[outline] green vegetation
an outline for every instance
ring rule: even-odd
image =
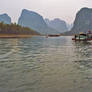
[[[6,34],[10,35],[8,34],[21,35],[39,35],[39,33],[27,27],[23,27],[15,23],[13,24],[14,23],[10,24],[4,24],[2,21],[0,24],[0,34]]]

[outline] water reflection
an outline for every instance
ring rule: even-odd
[[[92,43],[90,42],[78,42],[74,44],[75,46],[75,52],[77,57],[77,61],[74,62],[79,62],[85,64],[88,64],[91,60],[92,62]],[[84,62],[85,63],[83,63],[83,62]],[[89,65],[90,65],[90,64],[89,63]]]
[[[91,83],[92,83],[92,43],[90,42],[78,42],[76,43],[75,44],[75,51],[77,58],[76,62],[75,60],[74,63],[75,61],[75,66],[77,69],[78,71],[79,69],[79,72],[82,76],[83,77],[82,80],[87,82],[85,84],[88,89],[89,87],[88,92],[91,92],[91,85],[87,85]]]
[[[21,49],[18,47],[19,43],[19,39],[10,39],[9,42],[9,44],[13,45],[12,46],[12,50],[15,52],[17,52]]]

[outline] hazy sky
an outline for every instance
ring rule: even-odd
[[[19,15],[20,17],[21,10],[25,8],[26,9],[33,11],[34,11],[40,14],[45,18],[53,19],[54,18],[59,18],[64,20],[69,23],[72,23],[74,20],[76,14],[79,9],[80,11],[80,8],[85,7],[87,7],[92,8],[92,0],[0,0],[0,14],[5,13],[6,13],[10,16],[12,17],[12,21],[15,22],[17,22]]]

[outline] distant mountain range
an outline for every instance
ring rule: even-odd
[[[24,27],[29,27],[29,28],[34,30],[42,34],[59,34],[63,32],[66,36],[67,35],[77,34],[81,32],[87,33],[88,30],[91,30],[92,32],[92,9],[90,8],[82,8],[76,15],[76,17],[74,23],[70,25],[66,23],[66,22],[62,20],[57,18],[53,20],[45,19],[39,14],[35,12],[24,9],[23,9],[20,18],[19,16],[18,24]],[[0,15],[0,22],[4,22],[6,24],[11,24],[11,19],[7,14],[4,14]],[[68,31],[69,30],[71,31]]]
[[[61,20],[58,18],[57,18],[53,20],[45,19],[46,24],[50,27],[56,30],[61,33],[69,31],[68,30],[67,25],[65,21]]]
[[[57,34],[61,33],[56,30],[48,26],[45,22],[42,16],[39,14],[35,12],[24,9],[24,11],[23,9],[20,17],[18,21],[18,24],[22,26],[31,28],[42,34]]]
[[[49,18],[47,23],[47,19],[45,19],[39,14],[35,12],[24,9],[23,9],[21,14],[18,20],[18,24],[24,27],[29,27],[31,29],[35,30],[40,33],[43,34],[59,34],[63,32],[66,32],[68,29],[65,21],[63,21],[59,19],[55,19],[51,21],[50,22]],[[1,15],[0,16],[0,22],[4,22],[6,24],[11,24],[11,18],[7,15],[9,14],[3,14]]]

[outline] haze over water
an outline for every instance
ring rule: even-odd
[[[36,37],[31,37],[33,38],[21,39],[0,39],[0,92],[92,92],[92,43],[86,42],[85,43],[81,42],[74,42],[70,39],[72,39],[72,37],[62,37],[54,38]]]

